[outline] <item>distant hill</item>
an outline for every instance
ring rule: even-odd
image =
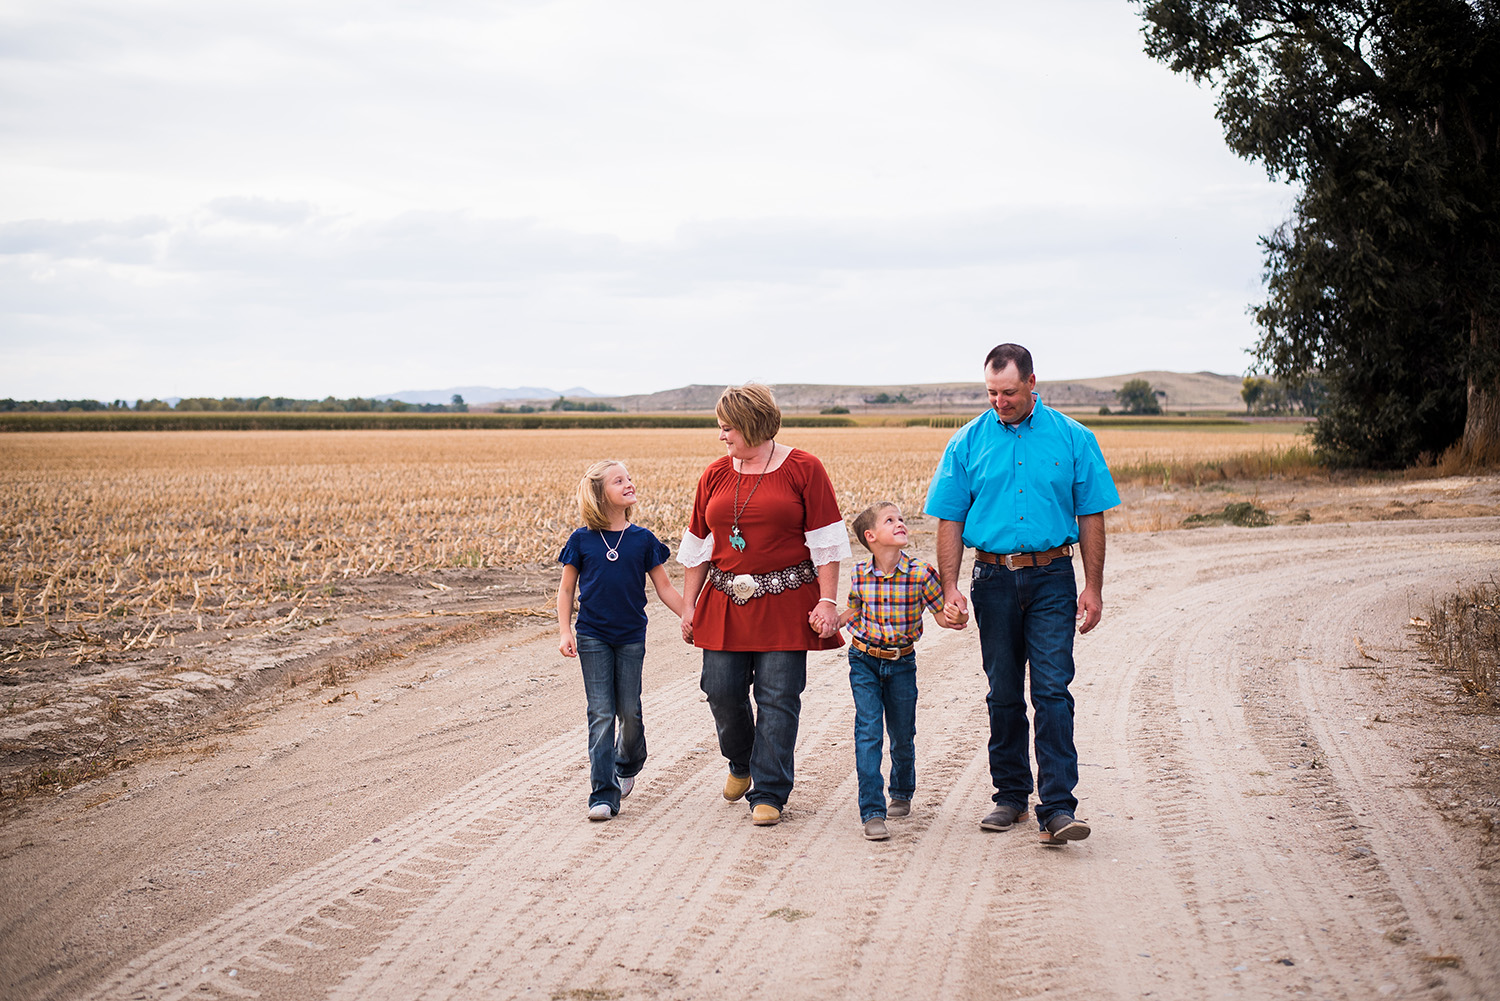
[[[373,396],[378,400],[397,400],[412,404],[448,404],[454,394],[462,396],[465,403],[472,405],[523,400],[555,400],[560,394],[570,398],[595,397],[595,393],[580,386],[559,391],[543,387],[524,387],[501,388],[478,386],[462,386],[444,389],[428,390],[407,390]]]
[[[1188,373],[1148,371],[1079,380],[1038,381],[1038,392],[1043,402],[1058,409],[1095,412],[1102,406],[1117,407],[1115,392],[1128,380],[1142,378],[1163,396],[1164,409],[1179,411],[1237,411],[1243,409],[1241,377],[1208,372]],[[863,385],[805,384],[772,384],[779,403],[786,412],[814,412],[831,406],[842,406],[857,414],[886,407],[946,413],[977,412],[989,405],[983,383],[977,381],[960,383]],[[630,412],[712,411],[723,386],[696,384],[650,394],[597,398]],[[888,402],[878,404],[882,393]]]

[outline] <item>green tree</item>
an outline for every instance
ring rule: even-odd
[[[1343,465],[1400,465],[1458,442],[1475,462],[1500,460],[1500,174],[1495,170],[1500,119],[1500,5],[1491,0],[1337,0],[1315,4],[1292,0],[1160,0],[1144,3],[1146,52],[1178,72],[1214,85],[1227,144],[1241,156],[1261,161],[1272,176],[1300,186],[1290,219],[1263,241],[1267,300],[1255,309],[1261,332],[1255,355],[1275,375],[1294,381],[1319,372],[1325,392],[1314,440],[1326,460]]]
[[[1123,412],[1130,414],[1160,414],[1162,411],[1155,392],[1149,382],[1143,379],[1130,379],[1115,394],[1121,405]]]

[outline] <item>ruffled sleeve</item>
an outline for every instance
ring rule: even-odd
[[[714,540],[712,532],[708,532],[706,537],[700,538],[690,530],[685,531],[678,551],[677,561],[685,567],[692,567],[700,565],[710,559],[713,551]]]
[[[849,558],[853,555],[844,523],[841,518],[838,522],[803,533],[814,566],[819,566]]]
[[[707,522],[707,507],[711,490],[710,479],[716,463],[710,465],[700,476],[696,488],[693,507],[688,528],[684,531],[677,558],[679,563],[685,567],[695,567],[709,560],[713,554],[714,536]]]
[[[575,530],[569,537],[558,557],[558,562],[576,567],[581,567],[583,562],[582,553],[577,543],[579,531]]]

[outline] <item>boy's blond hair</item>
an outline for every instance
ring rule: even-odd
[[[605,473],[610,469],[617,466],[629,472],[622,460],[604,459],[596,462],[589,466],[579,483],[577,492],[580,511],[583,521],[588,528],[598,531],[609,530],[610,522],[604,511],[604,483]],[[625,510],[625,519],[630,520],[633,504]]]
[[[888,500],[881,500],[871,505],[859,513],[853,521],[853,531],[857,539],[869,551],[871,547],[865,536],[867,532],[872,530],[881,512],[888,508],[894,508],[900,510],[898,505]]]
[[[775,437],[780,429],[782,416],[771,388],[757,383],[747,383],[743,386],[725,388],[716,405],[716,415],[719,420],[735,429],[743,438],[748,446],[754,447]]]

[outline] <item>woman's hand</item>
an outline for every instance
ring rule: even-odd
[[[576,642],[573,634],[570,629],[561,633],[559,645],[559,650],[562,655],[566,657],[573,658],[577,656]]]
[[[691,645],[693,641],[693,628],[692,624],[693,610],[690,606],[682,616],[680,624],[681,634],[684,642]]]
[[[826,639],[830,638],[837,634],[839,627],[839,618],[837,610],[834,604],[828,601],[819,601],[811,611],[808,616],[810,628],[817,632],[821,638]]]

